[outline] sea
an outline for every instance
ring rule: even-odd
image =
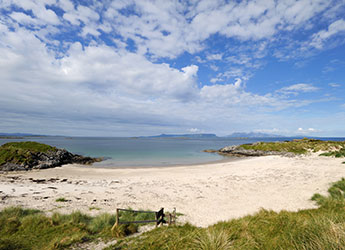
[[[104,161],[98,163],[94,163],[92,167],[108,168],[125,167],[173,166],[206,163],[219,161],[227,159],[225,157],[214,153],[207,153],[202,151],[206,149],[219,149],[226,146],[252,143],[260,141],[269,142],[290,140],[296,138],[227,138],[223,137],[201,138],[160,138],[132,137],[74,137],[52,136],[27,137],[20,139],[0,139],[0,145],[8,142],[19,141],[34,141],[65,149],[73,153],[93,157],[103,157]],[[345,138],[319,138],[317,139],[328,140],[345,141]]]

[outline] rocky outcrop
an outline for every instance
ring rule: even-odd
[[[15,171],[37,169],[41,169],[52,168],[64,165],[65,164],[77,163],[80,164],[91,164],[95,162],[98,162],[102,160],[101,158],[97,158],[85,157],[77,154],[73,154],[64,149],[56,149],[58,150],[43,152],[30,152],[25,163],[17,163],[7,162],[0,166],[0,171]]]
[[[280,155],[288,157],[292,157],[296,155],[295,154],[290,152],[267,151],[260,150],[246,149],[243,148],[239,146],[228,146],[221,149],[217,151],[214,152],[218,152],[217,153],[228,156],[247,157],[267,156],[270,155]],[[213,152],[210,150],[206,151],[204,152]]]

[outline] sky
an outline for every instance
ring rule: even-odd
[[[0,0],[0,132],[19,132],[54,135],[97,136],[136,136],[166,133],[213,133],[222,136],[237,132],[258,132],[291,136],[334,136],[345,137],[345,0],[280,0],[237,1],[205,0],[177,1],[117,0],[94,1],[88,0]]]

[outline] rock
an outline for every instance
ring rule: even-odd
[[[45,183],[46,181],[46,179],[33,179],[32,182],[39,183]]]
[[[211,153],[215,153],[219,151],[218,150],[210,149],[205,149],[207,150],[203,150],[203,152]]]
[[[7,162],[0,166],[0,171],[19,171],[37,169],[44,169],[58,167],[67,164],[77,163],[78,164],[91,164],[95,162],[98,162],[102,160],[101,158],[97,158],[85,157],[77,154],[73,154],[64,149],[57,149],[56,151],[40,152],[36,153],[30,152],[27,163],[23,164]]]
[[[11,197],[9,195],[5,195],[0,197],[1,200],[5,200]]]
[[[294,157],[295,155],[294,153],[288,152],[268,151],[248,149],[245,149],[239,146],[228,146],[218,150],[218,152],[219,154],[231,156],[248,157],[266,156],[271,155],[280,155],[290,157]]]
[[[6,163],[0,166],[0,168],[1,171],[15,171],[26,170],[26,168],[24,166],[12,163]]]

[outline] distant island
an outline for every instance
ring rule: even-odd
[[[46,135],[41,135],[26,133],[0,133],[0,137],[4,137],[4,138],[8,137],[12,138],[21,137],[41,137]]]
[[[139,138],[217,138],[216,134],[207,134],[201,133],[203,134],[164,134],[153,136],[142,136]]]
[[[163,134],[151,136],[146,136],[134,137],[137,138],[283,138],[287,136],[285,136],[265,133],[255,132],[235,132],[231,134],[226,136],[217,136],[216,134],[210,133],[187,134]]]
[[[271,134],[256,132],[236,132],[224,137],[231,138],[281,138],[286,137],[286,136]]]

